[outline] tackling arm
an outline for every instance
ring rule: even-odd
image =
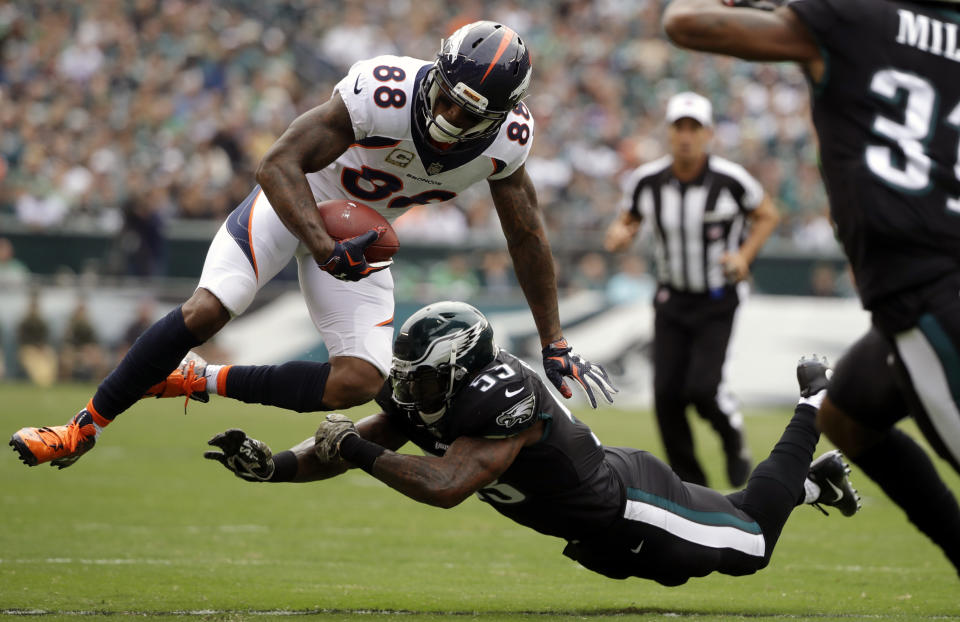
[[[516,436],[496,440],[482,438],[462,437],[453,442],[442,457],[408,455],[385,452],[377,458],[372,470],[373,476],[405,495],[419,502],[443,508],[450,508],[456,506],[472,494],[492,482],[508,469],[521,449],[526,445],[538,441],[542,434],[542,421]]]
[[[565,398],[570,398],[573,393],[563,378],[572,376],[584,391],[593,408],[598,407],[593,387],[597,388],[608,403],[613,403],[613,394],[617,392],[601,365],[593,364],[574,353],[562,334],[559,319],[557,288],[553,257],[538,208],[535,188],[522,165],[518,170],[504,180],[489,180],[492,196],[508,245],[517,277],[532,313],[541,341],[545,372],[549,380]]]
[[[723,5],[719,0],[673,0],[664,13],[663,24],[668,37],[679,46],[701,51],[725,54],[748,60],[773,61],[794,61],[804,64],[814,80],[819,80],[823,69],[823,63],[817,43],[806,27],[793,11],[786,7],[781,7],[772,12],[748,8],[734,8]]]
[[[310,437],[291,449],[297,457],[298,467],[294,482],[305,482],[323,480],[343,473],[354,467],[343,460],[325,461],[320,459],[315,450],[315,437]],[[385,414],[381,413],[364,418],[356,423],[356,429],[361,438],[392,450],[397,450],[407,442],[407,438],[392,425]]]
[[[490,180],[489,184],[493,201],[506,239],[516,275],[532,313],[543,346],[561,338],[562,334],[559,318],[554,261],[538,207],[536,193],[530,178],[522,165],[518,170],[504,180]]]
[[[334,241],[327,233],[316,206],[316,200],[304,175],[324,168],[338,158],[354,141],[353,126],[348,112],[339,94],[335,93],[329,101],[299,116],[270,148],[262,160],[256,173],[256,178],[279,218],[290,231],[307,246],[316,261],[322,265],[329,259],[334,248]]]

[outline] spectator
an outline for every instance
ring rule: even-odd
[[[648,272],[646,261],[640,256],[636,254],[625,254],[620,259],[618,271],[607,281],[606,288],[607,299],[612,304],[624,304],[643,301],[652,301],[654,292],[656,288],[656,279]]]
[[[30,273],[26,266],[14,256],[14,248],[11,242],[6,238],[0,238],[0,287],[7,290],[20,287],[27,283],[30,277]]]
[[[115,360],[120,361],[127,351],[140,335],[156,321],[156,305],[154,299],[150,297],[144,297],[139,302],[134,320],[127,326],[121,339],[117,346],[115,353]]]
[[[88,382],[102,378],[105,374],[105,356],[96,332],[90,320],[85,302],[79,299],[68,321],[62,341],[60,353],[60,379]]]
[[[358,59],[398,50],[398,22],[409,25],[402,36],[404,53],[430,59],[439,40],[459,24],[482,17],[508,22],[527,34],[538,53],[530,106],[537,118],[537,136],[528,169],[540,191],[551,238],[565,230],[572,237],[601,232],[609,215],[610,178],[636,165],[653,146],[632,136],[649,136],[657,120],[652,114],[672,92],[691,88],[709,94],[717,107],[717,145],[750,170],[775,159],[786,172],[762,179],[771,195],[782,199],[801,213],[818,210],[823,203],[822,185],[817,183],[816,148],[809,129],[804,76],[792,66],[760,66],[671,50],[658,26],[664,2],[498,3],[484,10],[463,8],[462,2],[431,5],[373,1],[313,3],[231,3],[228,8],[212,2],[173,4],[152,0],[124,3],[60,3],[47,1],[7,3],[1,17],[5,52],[0,61],[0,156],[9,168],[0,199],[8,211],[18,202],[11,189],[18,189],[23,220],[40,229],[75,223],[76,212],[99,217],[104,186],[114,187],[111,208],[165,187],[178,216],[218,219],[250,191],[250,167],[296,115],[326,100],[334,83]],[[451,204],[474,220],[473,200],[464,195]],[[126,184],[131,173],[143,183]]]
[[[49,326],[40,309],[39,292],[35,290],[30,293],[27,311],[19,323],[17,331],[17,354],[18,362],[30,381],[41,387],[50,387],[57,378],[57,357],[54,349],[49,342],[50,335]]]

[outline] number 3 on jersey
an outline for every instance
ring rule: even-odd
[[[933,136],[934,126],[934,115],[938,108],[938,95],[933,85],[921,76],[892,69],[883,69],[874,74],[870,86],[872,93],[890,102],[900,103],[902,91],[907,93],[904,103],[904,122],[900,123],[879,115],[875,119],[872,128],[874,132],[896,142],[903,154],[896,154],[889,146],[874,145],[867,147],[865,155],[867,165],[871,172],[890,185],[907,192],[914,193],[926,191],[930,185],[931,159],[926,150],[926,146]],[[960,102],[946,118],[946,124],[960,131]],[[946,208],[960,213],[960,197],[948,198]],[[960,180],[960,139],[958,145],[953,174]]]

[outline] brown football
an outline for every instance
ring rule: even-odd
[[[328,234],[335,239],[340,241],[360,235],[372,229],[384,226],[385,230],[378,240],[366,248],[364,255],[369,262],[387,261],[397,252],[399,245],[395,231],[387,220],[377,211],[363,203],[342,199],[322,201],[317,206]]]

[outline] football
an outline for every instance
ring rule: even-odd
[[[395,231],[387,220],[377,211],[363,203],[341,199],[319,202],[317,206],[327,232],[333,238],[340,241],[360,235],[378,227],[384,227],[385,231],[378,240],[366,248],[364,255],[368,262],[377,262],[389,260],[398,250],[399,244]]]

